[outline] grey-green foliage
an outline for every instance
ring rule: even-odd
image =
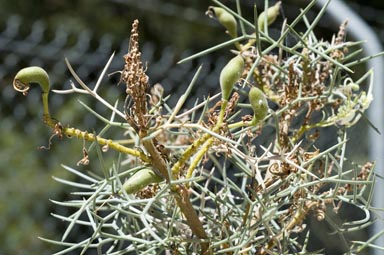
[[[91,95],[112,111],[111,117],[102,116],[89,107],[85,107],[105,124],[100,136],[111,130],[125,135],[126,142],[114,141],[99,147],[97,138],[83,153],[86,160],[88,151],[96,151],[102,171],[82,172],[68,165],[63,168],[82,180],[76,182],[54,177],[57,181],[76,189],[69,201],[53,201],[56,206],[71,208],[74,212],[68,215],[52,214],[68,225],[60,241],[42,239],[59,246],[60,250],[55,254],[98,252],[104,254],[157,254],[167,251],[179,254],[204,253],[208,254],[229,253],[263,254],[320,253],[307,245],[312,234],[306,224],[311,218],[324,223],[344,242],[349,243],[347,234],[370,225],[372,189],[375,176],[372,163],[355,164],[346,170],[346,150],[350,127],[357,123],[372,100],[371,70],[355,81],[348,75],[359,61],[353,59],[359,51],[351,47],[359,46],[360,42],[344,42],[346,24],[342,24],[334,42],[326,42],[318,39],[312,29],[325,10],[321,10],[312,24],[305,16],[315,1],[311,1],[296,19],[283,28],[279,39],[273,39],[254,25],[261,22],[248,20],[219,2],[213,2],[235,17],[244,29],[239,37],[191,56],[187,60],[218,50],[225,52],[224,46],[234,45],[245,65],[244,73],[238,71],[222,101],[218,101],[218,95],[200,99],[193,108],[180,111],[192,87],[196,85],[199,70],[174,109],[155,91],[148,93],[148,111],[143,115],[135,105],[143,98],[132,92],[132,84],[127,84],[128,97],[124,104],[105,102],[98,93],[101,78],[91,90],[69,67],[81,89],[74,86],[68,91]],[[150,167],[155,173],[168,173],[166,180],[146,186],[137,183],[141,190],[134,194],[124,189],[124,183]],[[262,93],[263,113],[256,124],[250,121],[253,117],[244,113],[243,108],[256,108],[254,102],[238,103],[239,98],[248,101],[248,92],[254,93],[257,85]],[[317,147],[316,142],[323,129],[330,126],[336,129],[337,141],[322,150]],[[359,211],[361,218],[336,222],[329,211],[337,213],[347,205]],[[129,52],[122,76],[126,80],[135,80],[138,66],[128,62],[137,52]],[[371,241],[350,243],[342,252],[359,252],[367,248]],[[94,234],[78,242],[69,242],[70,238],[77,235],[77,227],[86,228]],[[103,153],[113,148],[119,152],[113,164],[105,165]],[[283,44],[288,33],[297,37],[297,44],[289,47]],[[307,26],[306,31],[296,31],[296,25],[301,22]],[[275,108],[268,113],[264,95]],[[218,113],[217,106],[225,102],[229,104]],[[264,144],[259,141],[263,135],[271,136]],[[137,41],[131,37],[131,49],[135,49]],[[70,132],[69,128],[55,129],[55,131]],[[79,132],[78,136],[87,141],[86,135]],[[105,75],[112,57],[101,74]],[[196,218],[186,207],[197,213]],[[196,230],[194,223],[204,228]],[[202,241],[197,236],[207,236]],[[161,168],[163,161],[167,169]],[[363,84],[369,84],[364,91]],[[148,126],[138,125],[146,122]]]

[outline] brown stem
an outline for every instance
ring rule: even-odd
[[[200,254],[213,254],[209,246],[208,237],[202,225],[194,208],[190,201],[189,196],[188,190],[182,185],[177,185],[172,188],[172,190],[176,191],[175,198],[179,207],[184,215],[192,231],[195,235],[201,239],[205,239],[205,241],[201,243],[202,253]]]
[[[178,206],[185,217],[189,226],[192,231],[194,235],[201,239],[207,240],[208,237],[198,216],[190,200],[188,190],[183,185],[179,184],[180,185],[172,185],[170,189],[174,192],[174,196]],[[170,181],[170,177],[168,174],[167,166],[165,161],[156,148],[154,144],[152,139],[146,139],[141,141],[143,145],[151,157],[151,161],[153,168],[157,174],[161,176],[169,183]],[[201,242],[202,254],[212,254],[210,250],[210,246],[208,241]],[[147,133],[142,131],[140,134],[141,137],[145,137]]]

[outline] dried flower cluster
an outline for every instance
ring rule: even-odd
[[[146,116],[147,110],[147,98],[146,93],[149,87],[149,79],[145,72],[144,66],[141,61],[141,53],[139,49],[139,41],[138,27],[139,21],[135,19],[132,25],[131,35],[129,43],[129,47],[128,52],[124,57],[125,61],[125,65],[121,75],[121,79],[126,85],[126,92],[128,95],[127,99],[128,101],[126,107],[127,112],[126,112],[129,123],[137,130],[143,129],[147,128],[148,120]]]

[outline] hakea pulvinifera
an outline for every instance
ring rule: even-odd
[[[267,26],[273,23],[276,19],[279,14],[280,9],[281,5],[281,0],[274,5],[270,7],[265,11],[262,12],[259,16],[257,22],[259,31],[264,31],[266,26],[267,25]],[[267,24],[264,22],[267,21]]]
[[[207,11],[206,14],[210,17],[216,17],[217,20],[227,29],[227,33],[233,38],[237,38],[237,23],[235,17],[223,8],[219,7],[210,6]]]
[[[269,107],[268,108],[268,103],[266,97],[262,91],[258,88],[256,87],[252,87],[249,92],[249,100],[252,108],[254,112],[254,115],[252,121],[252,125],[257,125],[260,121],[264,119],[268,113]]]
[[[50,84],[49,77],[47,73],[43,68],[34,66],[21,69],[16,75],[13,82],[13,86],[15,90],[24,94],[27,95],[31,85],[35,84],[40,86],[42,90],[43,105],[44,111],[44,122],[49,126],[53,128],[57,125],[58,121],[54,120],[50,115],[48,105],[48,96],[50,88]],[[138,171],[124,183],[123,188],[128,194],[137,192],[144,187],[150,184],[162,181],[163,179],[155,174],[153,170],[147,168]],[[61,127],[61,131],[70,131],[75,130],[72,128],[65,128]],[[100,143],[104,140],[101,138],[96,138]],[[90,133],[87,137],[91,137]]]
[[[47,73],[43,68],[36,66],[30,66],[32,67],[27,67],[20,70],[16,75],[13,81],[13,86],[15,90],[24,94],[27,95],[31,85],[35,84],[40,86],[42,90],[42,96],[44,116],[43,118],[45,123],[49,126],[54,127],[55,121],[51,117],[49,112],[48,97],[49,92],[50,88],[50,84],[49,77]]]
[[[36,66],[30,66],[32,67],[27,67],[20,70],[16,75],[13,82],[14,89],[25,94],[27,93],[29,89],[31,84],[39,84],[43,92],[44,93],[48,93],[50,88],[49,77],[46,71],[40,67]]]
[[[227,102],[233,89],[235,83],[240,79],[242,74],[244,70],[244,65],[245,63],[243,57],[239,54],[233,58],[225,65],[220,74],[220,83],[222,95],[222,100]]]
[[[148,134],[147,120],[146,93],[148,78],[145,73],[140,58],[141,53],[138,50],[138,46],[137,41],[138,37],[137,30],[138,21],[136,19],[133,24],[129,53],[125,56],[126,65],[122,73],[122,81],[127,83],[127,92],[130,98],[134,99],[133,111],[127,111],[128,115],[132,129],[136,131],[140,138],[141,145],[145,148],[145,152],[141,149],[138,150],[126,147],[121,144],[110,139],[106,139],[89,132],[70,127],[63,126],[60,122],[52,118],[49,113],[48,106],[48,97],[50,86],[48,74],[40,67],[25,68],[18,73],[15,78],[13,84],[16,90],[26,95],[29,89],[31,84],[39,84],[43,91],[44,122],[54,130],[54,134],[61,138],[65,135],[69,137],[75,137],[84,141],[95,142],[102,146],[106,145],[111,149],[133,156],[141,161],[147,168],[140,170],[132,175],[124,184],[120,192],[133,193],[138,191],[151,183],[157,183],[164,180],[169,183],[172,180],[168,173],[168,166],[160,151],[154,146],[155,139],[146,139]],[[180,210],[183,214],[194,235],[201,239],[201,254],[212,254],[208,236],[190,200],[190,195],[186,187],[182,184],[170,184],[170,188]],[[134,76],[132,81],[131,76]]]
[[[153,183],[158,183],[164,180],[163,178],[159,176],[151,169],[147,168],[142,168],[144,169],[139,170],[127,179],[123,185],[123,186],[122,190],[126,190],[124,191],[128,193],[126,194],[132,194],[136,193],[141,190],[145,187]]]

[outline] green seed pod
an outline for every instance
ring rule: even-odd
[[[21,69],[16,75],[13,82],[14,89],[25,94],[27,93],[30,87],[31,86],[29,85],[34,83],[39,84],[43,92],[44,93],[48,93],[50,85],[49,84],[49,77],[46,71],[40,67],[34,66],[31,67],[29,67]]]
[[[273,23],[276,19],[279,14],[280,7],[281,5],[281,1],[280,1],[275,4],[275,5],[268,8],[267,11],[263,11],[259,16],[257,21],[258,23],[258,27],[259,31],[264,31],[265,27],[265,19],[266,19],[265,15],[267,15],[267,25],[269,25]]]
[[[240,78],[243,72],[244,68],[244,60],[242,56],[240,55],[235,56],[237,57],[232,58],[222,70],[220,74],[220,83],[222,94],[222,99],[224,100],[228,100],[231,93],[234,85]]]
[[[267,100],[263,92],[259,89],[255,87],[252,87],[249,92],[249,100],[252,108],[254,112],[254,116],[252,122],[253,125],[255,125],[260,121],[264,119],[267,114],[269,109]]]
[[[227,29],[227,33],[233,38],[237,38],[237,24],[236,20],[233,15],[228,12],[224,9],[220,7],[216,7],[210,6],[206,14],[207,14],[211,17],[215,16],[220,23]]]
[[[127,180],[125,182],[123,185],[123,189],[129,194],[135,193],[152,183],[158,183],[162,181],[163,179],[159,176],[152,170],[148,168],[144,168],[144,169],[139,170],[135,173]]]
[[[34,66],[30,67],[24,68],[17,73],[13,81],[13,86],[15,90],[24,94],[26,96],[32,84],[37,84],[41,87],[42,91],[43,110],[44,112],[43,119],[46,124],[51,127],[54,127],[57,122],[53,120],[50,116],[49,112],[48,97],[50,86],[49,77],[46,71],[40,67]]]

